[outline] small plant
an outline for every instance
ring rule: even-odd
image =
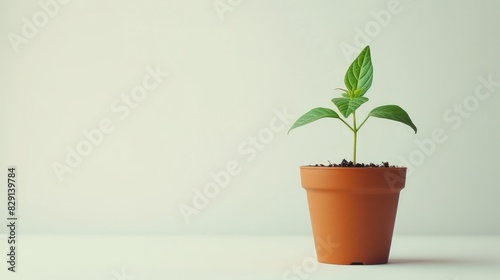
[[[354,136],[353,155],[353,163],[356,164],[357,134],[369,117],[383,118],[403,123],[411,127],[417,134],[417,128],[413,123],[406,111],[396,105],[386,105],[378,107],[372,110],[358,126],[356,115],[356,110],[369,99],[364,96],[371,86],[373,78],[373,66],[371,60],[370,49],[367,45],[349,67],[345,75],[344,82],[347,89],[337,88],[342,91],[341,97],[335,98],[331,100],[345,119],[352,115],[353,121],[351,126],[332,109],[320,107],[312,109],[300,117],[292,126],[288,132],[296,128],[307,124],[322,118],[335,118],[340,120],[352,131]]]

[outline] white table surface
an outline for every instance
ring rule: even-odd
[[[171,236],[36,236],[24,235],[18,236],[17,273],[7,272],[6,253],[7,243],[4,234],[0,240],[0,280],[20,279],[75,280],[81,279],[92,280],[216,279],[288,279],[292,280],[315,279],[361,279],[450,280],[481,279],[496,280],[500,279],[500,236],[442,236],[438,237],[422,236],[394,236],[389,264],[368,266],[347,266],[320,264],[316,262],[311,236],[195,236],[191,237]]]

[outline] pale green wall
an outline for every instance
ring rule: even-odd
[[[303,1],[291,0],[269,1],[162,1],[158,0],[70,1],[66,4],[41,0],[42,3],[59,3],[42,8],[37,1],[0,1],[0,91],[0,166],[17,165],[19,176],[19,199],[20,231],[24,233],[45,233],[298,234],[310,232],[305,193],[300,187],[298,168],[301,164],[324,163],[351,157],[351,135],[338,121],[324,120],[285,135],[294,119],[311,108],[332,106],[329,100],[339,94],[334,88],[343,86],[343,74],[355,54],[348,52],[370,43],[374,68],[374,82],[367,96],[371,100],[359,110],[361,116],[373,107],[391,103],[400,105],[407,110],[420,130],[416,136],[407,126],[377,119],[369,119],[359,136],[359,161],[410,164],[407,188],[402,192],[396,230],[399,234],[500,234],[500,226],[496,215],[500,212],[497,174],[500,136],[497,123],[500,100],[500,40],[498,34],[500,1]],[[180,204],[192,206],[195,193],[216,180],[209,173],[228,169],[232,174],[222,188],[187,225],[179,211]],[[81,130],[91,133],[101,125],[106,131],[79,164],[75,157],[72,172],[63,174],[61,182],[53,170],[54,161],[64,165],[70,149],[85,148],[87,141]],[[129,102],[125,99],[144,84],[151,89]],[[0,191],[0,218],[5,216],[6,191]],[[482,86],[485,79],[495,81],[487,87]]]

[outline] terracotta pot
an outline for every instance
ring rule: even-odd
[[[400,190],[405,186],[406,168],[358,167],[322,167],[300,166],[302,186],[306,189],[318,262],[334,264],[382,264],[387,263],[391,244]]]

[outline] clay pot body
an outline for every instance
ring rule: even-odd
[[[387,168],[379,167],[320,167],[304,166],[300,168],[302,185],[306,190],[318,262],[336,264],[383,264],[388,262],[400,191],[405,186],[406,171],[404,167]]]

